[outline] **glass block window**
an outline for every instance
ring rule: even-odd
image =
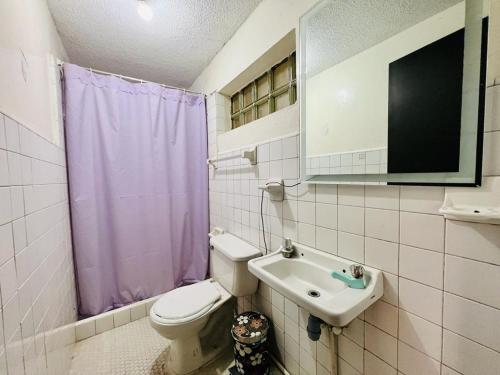
[[[231,117],[232,129],[235,129],[283,108],[295,103],[297,98],[296,77],[296,64],[295,51],[289,56],[240,90],[231,96]]]

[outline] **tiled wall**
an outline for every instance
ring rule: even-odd
[[[76,320],[76,300],[70,231],[64,150],[0,113],[0,289],[1,293],[0,336],[0,374],[67,374],[71,357],[71,345],[74,341],[74,334],[67,337],[59,335],[55,341],[53,333],[57,328]]]
[[[407,187],[328,185],[303,185],[286,189],[284,202],[270,202],[265,195],[264,210],[266,237],[271,249],[277,249],[283,237],[290,237],[299,242],[336,255],[380,269],[384,272],[384,297],[351,323],[339,338],[340,374],[393,375],[399,374],[410,375],[496,375],[500,374],[500,257],[500,226],[446,220],[437,212],[444,199],[445,187]],[[262,249],[264,245],[260,230],[260,192],[256,186],[269,177],[284,177],[287,184],[298,182],[298,137],[293,136],[258,145],[258,165],[251,166],[236,158],[220,162],[218,170],[210,169],[210,227],[219,226]],[[332,374],[332,363],[328,335],[324,334],[319,342],[308,341],[305,329],[307,313],[275,291],[261,283],[258,295],[239,300],[240,309],[259,309],[273,319],[278,355],[292,374]],[[500,87],[488,88],[487,121],[485,139],[485,176],[500,176]],[[207,104],[210,149],[214,151],[218,125],[224,119],[216,114],[225,107],[223,97],[211,95]]]

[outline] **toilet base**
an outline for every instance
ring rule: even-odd
[[[226,350],[229,350],[232,342],[230,332],[234,304],[231,299],[219,308],[210,318],[206,325],[198,335],[186,338],[171,341],[170,345],[170,349],[167,361],[167,368],[170,373],[177,375],[184,375],[189,374],[215,359]]]
[[[219,343],[215,346],[211,346],[208,351],[202,349],[199,338],[194,338],[187,340],[176,340],[172,342],[167,362],[167,369],[169,374],[178,375],[186,375],[196,371],[203,366],[214,360],[226,350],[230,350],[230,340],[224,343]]]

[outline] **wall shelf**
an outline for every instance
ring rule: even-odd
[[[494,224],[500,224],[500,177],[483,177],[483,186],[479,188],[447,188],[443,205],[439,211],[447,219],[472,222]]]

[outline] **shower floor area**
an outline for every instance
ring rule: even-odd
[[[165,369],[165,362],[168,351],[168,341],[157,333],[150,325],[148,316],[130,323],[97,335],[76,343],[71,366],[71,375],[95,375],[99,374],[116,375],[167,375],[168,373]],[[222,357],[198,370],[196,374],[210,375],[229,374],[228,369],[233,366],[232,350],[228,350]],[[278,371],[273,371],[272,374],[282,374]]]

